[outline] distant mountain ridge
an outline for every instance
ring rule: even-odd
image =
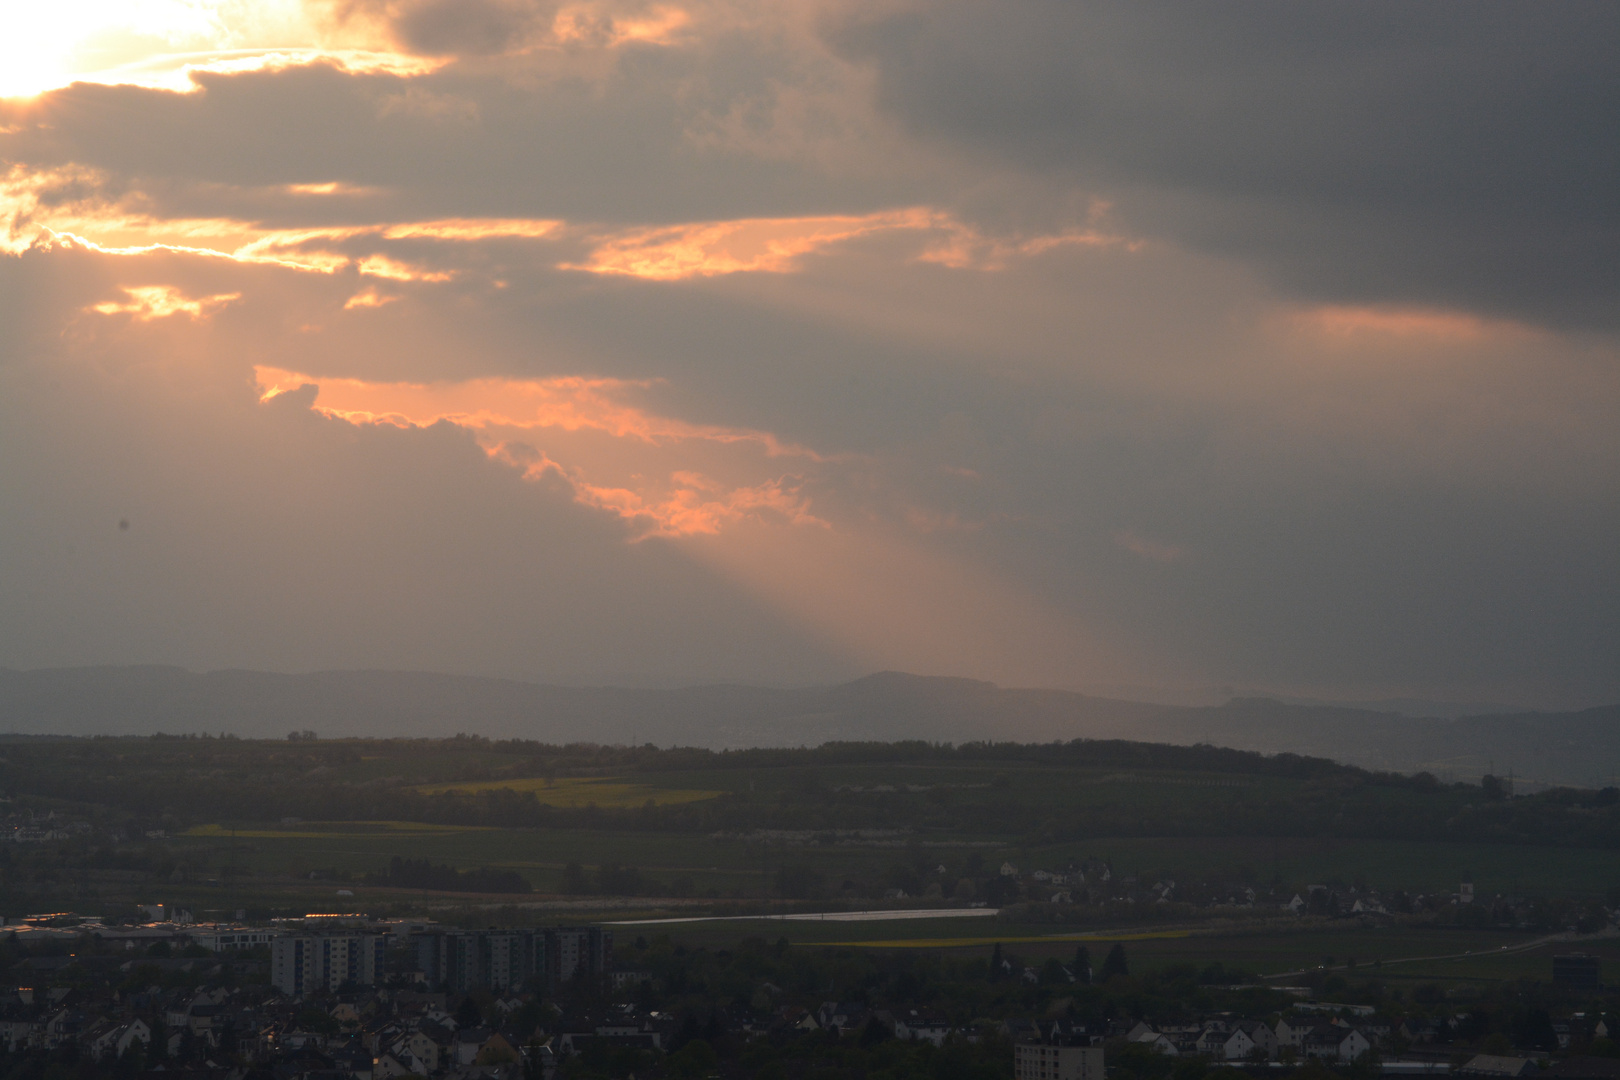
[[[1513,773],[1536,785],[1607,786],[1620,771],[1620,705],[1569,712],[1531,712],[1441,719],[1334,706],[1289,704],[1266,698],[1236,698],[1214,707],[1169,706],[1096,697],[1064,690],[1006,689],[977,680],[883,672],[833,687],[797,689],[718,685],[669,690],[569,687],[484,677],[389,671],[335,671],[295,674],[227,670],[198,674],[174,667],[145,666],[0,670],[0,732],[31,735],[131,735],[229,732],[243,737],[281,738],[293,730],[314,730],[323,736],[440,737],[461,733],[552,742],[651,743],[730,747],[817,745],[831,740],[1044,741],[1090,738],[1226,746],[1269,753],[1292,752],[1393,772],[1432,771],[1443,778],[1474,779],[1484,772]]]

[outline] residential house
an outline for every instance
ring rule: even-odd
[[[893,1031],[897,1039],[912,1041],[925,1041],[941,1047],[951,1030],[949,1022],[941,1015],[923,1010],[911,1009],[893,1013]]]
[[[392,1054],[384,1054],[375,1059],[371,1075],[372,1080],[395,1080],[399,1078],[417,1075],[425,1076],[426,1072],[420,1072],[410,1064],[403,1062]]]
[[[1151,1051],[1169,1056],[1179,1056],[1181,1051],[1177,1044],[1167,1035],[1159,1032],[1148,1032],[1145,1037],[1133,1040],[1147,1045]]]
[[[1231,1034],[1224,1024],[1215,1023],[1204,1028],[1198,1035],[1194,1043],[1195,1053],[1218,1057],[1224,1057],[1224,1048]]]
[[[1233,1026],[1215,1056],[1228,1061],[1246,1061],[1258,1053],[1269,1059],[1275,1059],[1278,1051],[1278,1043],[1274,1032],[1263,1023],[1246,1021]]]
[[[1262,1022],[1256,1021],[1245,1021],[1242,1026],[1246,1033],[1259,1049],[1263,1050],[1268,1059],[1275,1060],[1281,1048],[1274,1031]]]
[[[1371,1041],[1357,1029],[1323,1022],[1306,1034],[1301,1042],[1305,1056],[1342,1062],[1355,1061],[1373,1049]]]
[[[413,1072],[419,1072],[425,1075],[437,1072],[441,1062],[441,1046],[421,1030],[411,1031],[396,1038],[387,1047],[387,1053]]]
[[[137,1042],[149,1046],[151,1039],[151,1030],[145,1022],[137,1018],[123,1023],[111,1020],[105,1021],[84,1034],[83,1042],[89,1055],[93,1060],[118,1059]]]
[[[857,1003],[841,1003],[828,1001],[822,1003],[816,1014],[819,1025],[825,1029],[836,1029],[842,1033],[848,1033],[861,1030],[865,1027],[868,1017],[868,1010],[864,1005]]]
[[[474,1065],[479,1052],[494,1033],[489,1028],[478,1027],[463,1029],[456,1032],[453,1047],[453,1062],[458,1065]]]
[[[500,1032],[495,1032],[480,1046],[474,1060],[475,1065],[495,1065],[511,1063],[519,1061],[520,1057],[513,1045]]]
[[[781,1030],[797,1030],[802,1031],[819,1030],[819,1025],[815,1017],[809,1010],[796,1006],[781,1006],[775,1015],[772,1027]]]
[[[72,1008],[61,1008],[54,1012],[39,1028],[37,1033],[39,1044],[48,1049],[54,1049],[63,1043],[73,1041],[84,1027],[86,1018],[82,1012]]]
[[[0,1018],[0,1044],[4,1044],[8,1053],[14,1053],[34,1040],[40,1026],[34,1019],[24,1017]]]
[[[1372,1042],[1375,1047],[1386,1048],[1390,1046],[1397,1023],[1388,1017],[1375,1015],[1359,1018],[1354,1025]]]

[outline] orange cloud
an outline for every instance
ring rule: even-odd
[[[653,415],[617,399],[652,382],[572,376],[543,379],[484,378],[451,383],[376,382],[356,379],[321,377],[259,365],[254,369],[263,400],[310,383],[321,387],[320,410],[342,418],[361,417],[427,427],[442,420],[468,427],[591,429],[622,439],[635,439],[653,446],[684,440],[756,444],[770,456],[798,456],[820,461],[819,456],[806,448],[782,443],[769,432],[709,425],[697,425]]]
[[[344,305],[345,310],[350,310],[366,307],[380,307],[399,299],[400,297],[382,294],[373,288],[367,288],[351,296]]]
[[[703,475],[678,471],[671,476],[680,485],[662,497],[650,498],[644,493],[626,489],[595,486],[572,477],[577,501],[613,512],[626,520],[650,523],[650,534],[669,537],[718,534],[722,528],[768,510],[793,525],[827,524],[810,513],[808,500],[779,478],[749,487],[716,491],[717,485]]]
[[[394,241],[424,240],[463,243],[505,239],[570,243],[582,238],[592,247],[583,259],[558,263],[559,268],[664,281],[744,273],[787,273],[796,270],[801,258],[844,242],[885,233],[912,234],[920,238],[915,259],[956,269],[999,271],[1014,261],[1069,246],[1138,248],[1139,243],[1094,228],[1035,236],[992,236],[937,209],[914,207],[866,214],[742,219],[635,228],[603,232],[553,219],[467,218],[272,229],[229,218],[165,219],[149,213],[139,193],[114,199],[96,195],[64,198],[65,192],[100,192],[115,187],[108,175],[75,166],[36,171],[17,166],[0,179],[0,250],[18,253],[36,244],[76,243],[109,255],[177,251],[328,274],[353,267],[362,274],[410,282],[444,282],[456,276],[376,249]],[[377,193],[336,180],[269,188],[274,196],[362,198]]]
[[[389,225],[381,232],[385,239],[424,238],[446,240],[476,240],[496,238],[538,239],[555,233],[562,225],[560,221],[544,219],[493,219],[452,218]]]
[[[448,272],[432,271],[424,270],[414,265],[380,255],[370,255],[358,261],[357,268],[361,274],[401,281],[416,281],[441,282],[450,280],[454,275]]]
[[[769,219],[744,219],[631,230],[602,240],[583,263],[563,264],[562,268],[667,281],[749,271],[782,273],[794,269],[797,258],[839,242],[886,230],[931,228],[942,220],[931,210],[914,208],[859,216],[833,216]]]
[[[1130,251],[1140,250],[1141,242],[1094,230],[1075,231],[1023,239],[994,238],[956,222],[950,222],[945,237],[930,246],[918,257],[920,261],[934,263],[956,269],[1001,270],[1017,259],[1034,257],[1055,249],[1072,246],[1089,247],[1122,247]]]
[[[1115,544],[1123,550],[1155,562],[1169,563],[1178,561],[1184,557],[1185,551],[1182,547],[1139,536],[1128,530],[1120,530],[1114,533]]]
[[[240,293],[220,294],[192,299],[169,285],[125,287],[121,289],[129,299],[124,303],[104,302],[93,306],[91,310],[105,315],[130,314],[138,321],[149,321],[178,314],[184,314],[194,319],[201,318],[223,305],[240,298]]]
[[[269,230],[246,221],[226,218],[166,218],[152,214],[140,192],[113,197],[102,194],[117,187],[112,177],[98,170],[76,165],[39,169],[16,165],[0,174],[0,252],[19,254],[34,246],[50,247],[65,242],[107,254],[130,255],[175,251],[332,274],[361,259],[360,272],[413,280],[446,280],[450,275],[438,276],[414,266],[402,271],[403,261],[379,253],[357,256],[338,249],[338,245],[359,241],[431,240],[461,242],[501,239],[536,240],[558,233],[563,223],[551,219],[459,218]],[[244,193],[303,199],[326,196],[360,199],[380,194],[374,189],[329,180],[322,183],[283,185]]]
[[[17,164],[0,176],[0,253],[19,254],[35,247],[46,250],[65,245],[116,255],[138,255],[168,251],[332,272],[349,263],[347,255],[307,249],[311,241],[330,241],[340,230],[271,231],[229,218],[161,218],[150,213],[140,193],[112,198],[99,194],[116,186],[106,173],[74,164],[38,170]]]
[[[632,43],[668,46],[679,40],[679,32],[691,23],[691,17],[685,10],[667,5],[657,5],[640,17],[623,18],[595,14],[588,5],[575,4],[562,7],[554,17],[551,29],[551,40],[562,45],[585,44],[612,48]]]
[[[994,238],[946,213],[922,206],[862,215],[743,219],[626,230],[600,239],[585,261],[561,264],[561,268],[655,280],[677,280],[745,272],[785,273],[796,269],[799,258],[848,240],[885,232],[913,232],[933,237],[916,259],[957,269],[1002,270],[1015,259],[1032,257],[1063,246],[1122,247],[1136,251],[1140,243],[1094,229],[1031,237]]]
[[[1420,338],[1443,342],[1467,342],[1479,340],[1508,328],[1509,324],[1493,323],[1469,314],[1444,310],[1390,307],[1326,305],[1295,313],[1294,318],[1297,323],[1318,333],[1339,337],[1374,336],[1393,338]]]
[[[563,377],[544,379],[487,378],[451,383],[411,383],[323,377],[269,367],[254,369],[263,402],[312,384],[316,388],[315,411],[354,424],[422,428],[446,422],[471,430],[489,457],[520,470],[527,480],[562,479],[577,502],[613,513],[634,525],[639,537],[711,534],[732,523],[762,515],[795,524],[823,524],[812,514],[798,478],[759,474],[765,460],[791,455],[812,464],[824,460],[805,448],[784,444],[768,432],[689,423],[652,414],[623,399],[651,384],[610,378]],[[532,444],[542,440],[549,445],[544,451]]]
[[[319,183],[308,183],[284,185],[283,189],[290,194],[305,196],[333,196],[363,197],[378,195],[382,189],[360,185],[353,185],[338,180]]]

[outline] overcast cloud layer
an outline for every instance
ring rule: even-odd
[[[1178,700],[1223,687],[1334,698],[1427,697],[1562,707],[1620,700],[1620,80],[1614,5],[914,3],[222,3],[202,22],[104,27],[0,113],[0,666],[166,662],[195,668],[417,668],[576,683],[817,682],[888,668]]]

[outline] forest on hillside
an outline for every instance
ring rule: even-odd
[[[11,802],[13,817],[58,811],[141,833],[222,822],[395,820],[468,826],[578,828],[705,833],[762,830],[826,831],[880,829],[951,835],[990,835],[1052,842],[1098,836],[1315,836],[1620,848],[1620,791],[1564,788],[1519,796],[1499,777],[1471,784],[1366,770],[1296,755],[1100,740],[1044,744],[835,743],[807,749],[716,750],[547,744],[466,736],[437,740],[319,740],[299,731],[289,740],[259,741],[227,737],[13,738],[0,744],[0,790]]]

